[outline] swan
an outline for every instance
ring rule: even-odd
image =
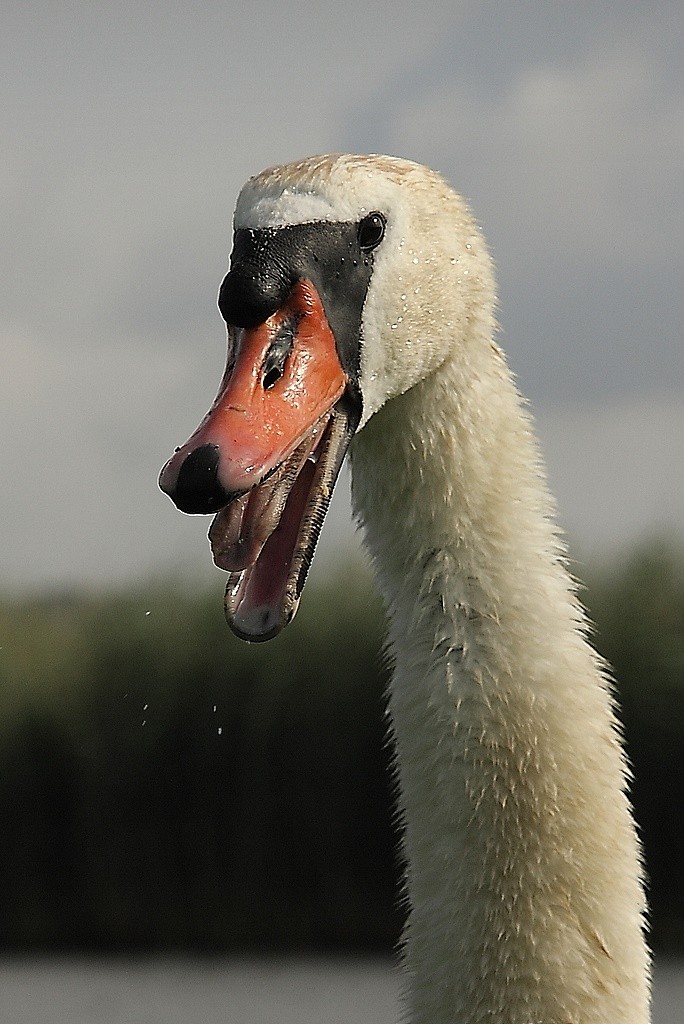
[[[229,572],[225,612],[236,635],[255,642],[276,635],[294,616],[338,470],[348,449],[352,467],[352,500],[387,608],[394,670],[389,694],[409,910],[403,941],[406,1019],[415,1024],[642,1024],[649,1019],[649,957],[644,937],[645,906],[640,851],[625,790],[627,772],[606,668],[587,641],[587,626],[566,561],[531,419],[496,340],[493,272],[483,237],[462,200],[435,171],[394,157],[333,154],[269,169],[248,180],[237,199],[231,265],[217,300],[228,329],[228,361],[216,401],[198,429],[164,466],[159,484],[183,512],[216,515],[209,533],[215,563]]]

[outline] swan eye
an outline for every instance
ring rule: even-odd
[[[377,247],[383,239],[386,225],[386,220],[382,213],[376,212],[372,212],[366,216],[360,221],[358,229],[358,240],[360,248],[366,252],[370,251]]]

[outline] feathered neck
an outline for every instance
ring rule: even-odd
[[[585,639],[584,620],[565,566],[531,425],[499,350],[489,342],[475,347],[467,369],[454,360],[379,411],[355,439],[352,455],[353,498],[390,616],[390,647],[396,663],[390,694],[410,912],[405,937],[409,1019],[414,1024],[644,1024],[648,1019],[648,959],[642,933],[643,897],[638,848],[624,789],[625,769],[604,671]]]

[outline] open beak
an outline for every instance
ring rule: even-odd
[[[164,466],[158,484],[182,511],[196,514],[218,512],[208,532],[215,564],[230,573],[226,591],[225,608],[228,623],[239,638],[259,642],[274,637],[294,616],[341,465],[358,420],[358,410],[347,392],[348,380],[340,362],[333,334],[317,291],[311,280],[299,279],[280,308],[257,327],[229,328],[229,348],[226,369],[215,403],[196,431]]]

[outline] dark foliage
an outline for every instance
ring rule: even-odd
[[[194,594],[173,582],[136,593],[0,603],[0,944],[9,947],[258,949],[388,949],[399,937],[401,918],[383,697],[388,675],[381,655],[382,613],[366,575],[359,570],[307,590],[299,617],[283,635],[267,645],[247,646],[233,639],[223,622],[220,594]],[[652,881],[654,939],[660,947],[684,949],[684,845],[679,776],[684,748],[684,571],[671,550],[643,553],[620,571],[594,581],[588,595],[600,649],[616,668],[629,751],[637,775],[633,793]]]
[[[596,645],[612,667],[618,684],[618,695],[629,759],[634,773],[631,794],[643,843],[648,876],[653,944],[658,948],[684,950],[684,555],[667,546],[655,544],[634,554],[626,563],[596,579],[590,587],[587,604],[597,627]]]

